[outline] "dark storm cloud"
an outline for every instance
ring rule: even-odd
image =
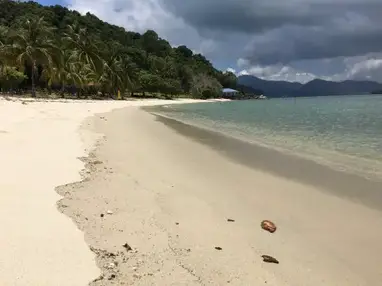
[[[188,24],[194,27],[200,34],[227,40],[230,36],[235,34],[247,39],[251,43],[235,43],[246,45],[246,52],[245,57],[253,63],[265,64],[286,63],[298,60],[331,58],[342,56],[355,56],[373,52],[382,51],[382,0],[339,0],[335,1],[321,0],[291,0],[287,1],[275,0],[194,0],[190,1],[168,0],[161,0],[163,6],[174,15],[182,19]]]
[[[297,17],[297,13],[290,8],[282,9],[276,7],[272,4],[262,1],[256,3],[246,0],[237,1],[229,0],[196,0],[190,1],[162,0],[164,5],[174,14],[184,19],[186,23],[190,24],[202,32],[205,31],[227,31],[252,34],[250,33],[258,32],[277,27],[284,23],[296,23],[300,24],[307,23],[314,23],[314,19],[308,15],[301,14]]]
[[[374,26],[364,29],[357,27],[350,30],[346,30],[328,25],[319,28],[299,27],[285,27],[263,34],[265,35],[256,36],[248,46],[247,57],[251,62],[257,62],[262,64],[287,63],[292,61],[301,60],[319,59],[341,57],[349,57],[361,55],[369,53],[382,51],[382,26]]]

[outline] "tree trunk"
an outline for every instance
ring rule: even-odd
[[[36,97],[35,84],[35,61],[33,61],[32,66],[31,78],[32,84],[32,97]]]
[[[65,98],[65,84],[62,82],[60,93],[61,93],[61,97]]]

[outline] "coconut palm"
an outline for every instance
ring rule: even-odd
[[[7,27],[3,26],[0,26],[0,69],[5,63],[5,62],[7,59],[5,47],[8,39],[8,31]]]
[[[98,48],[95,44],[88,36],[86,29],[80,28],[78,24],[68,25],[68,29],[64,36],[63,41],[66,45],[68,49],[70,49],[74,51],[78,60],[83,63],[90,65],[93,70],[100,74],[102,74],[103,62],[99,54]]]
[[[132,61],[130,57],[126,55],[123,55],[121,61],[122,59],[122,67],[123,71],[122,78],[123,82],[124,90],[132,91],[135,89],[136,83],[138,80],[138,70],[136,64]]]
[[[65,50],[60,53],[60,57],[58,59],[55,64],[48,69],[45,69],[43,75],[48,82],[49,87],[53,83],[61,85],[61,92],[63,93],[67,85],[75,86],[77,88],[82,88],[84,84],[84,79],[81,74],[84,64],[79,61],[78,60],[75,53],[69,50]]]
[[[20,68],[24,68],[27,63],[31,68],[32,96],[36,97],[35,84],[35,78],[38,64],[47,68],[51,67],[53,63],[52,56],[58,49],[53,43],[53,30],[48,26],[43,17],[39,18],[29,19],[24,22],[20,30],[11,32],[10,37],[12,44],[6,47],[7,52],[13,55],[16,63]]]
[[[8,31],[7,27],[3,26],[0,25],[0,47],[5,45],[7,39]]]
[[[104,66],[108,72],[108,76],[110,84],[114,87],[114,93],[118,90],[123,92],[127,90],[133,90],[133,80],[135,79],[136,67],[131,60],[125,48],[117,43],[111,43],[107,49],[105,49],[109,52],[102,57],[107,60],[105,60],[106,64]]]
[[[108,59],[103,62],[103,72],[99,79],[98,80],[102,87],[103,91],[105,91],[111,94],[116,92],[119,89],[123,89],[123,81],[122,77],[123,71],[121,58],[116,54],[112,54]]]

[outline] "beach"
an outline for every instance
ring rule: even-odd
[[[81,180],[80,172],[85,166],[78,158],[85,157],[102,134],[83,129],[80,133],[79,128],[85,118],[90,117],[97,113],[110,111],[116,108],[158,104],[159,100],[133,101],[93,101],[43,100],[0,98],[0,155],[1,161],[0,224],[2,228],[0,236],[1,253],[0,264],[0,285],[85,285],[100,274],[100,270],[96,267],[94,254],[90,251],[83,238],[83,233],[77,229],[70,219],[61,214],[57,209],[56,203],[61,198],[55,191],[55,187]],[[189,99],[177,102],[190,102]]]
[[[0,140],[2,164],[0,221],[3,228],[1,234],[0,285],[141,285],[378,285],[382,279],[382,245],[382,214],[377,201],[378,195],[375,190],[371,199],[357,199],[362,195],[351,189],[351,195],[344,194],[347,185],[334,173],[296,159],[289,159],[276,152],[263,152],[257,156],[244,156],[245,148],[235,152],[236,143],[170,120],[156,116],[139,108],[143,105],[157,105],[159,101],[133,102],[13,102],[2,100],[0,104]],[[261,229],[260,222],[266,219],[275,222],[278,228],[272,235]],[[349,176],[351,185],[367,190],[369,185]],[[270,255],[279,260],[280,264],[267,264],[262,261],[262,255]]]

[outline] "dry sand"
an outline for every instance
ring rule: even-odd
[[[80,132],[83,141],[88,143],[84,146],[76,133],[77,125],[87,116],[133,103],[83,103],[79,104],[33,103],[26,105],[0,102],[0,145],[2,164],[0,222],[3,227],[1,232],[0,285],[85,285],[95,278],[91,285],[291,285],[379,285],[382,280],[382,216],[380,211],[321,191],[318,186],[310,186],[236,163],[215,150],[181,135],[155,119],[153,115],[131,107],[88,118]],[[53,190],[55,186],[79,180],[78,170],[83,166],[76,158],[85,155],[96,138],[95,134],[105,134],[86,160],[88,170],[83,173],[83,181],[57,188],[64,197],[58,204],[61,211],[73,219],[85,235],[85,239],[93,253],[86,246],[82,235],[68,219],[56,210],[55,203],[59,198]],[[276,222],[278,229],[273,235],[261,230],[260,223],[265,218]],[[260,257],[264,254],[273,255],[281,264],[265,264]],[[94,254],[101,271],[94,267]],[[123,247],[126,243],[133,249],[128,251]]]
[[[79,172],[85,165],[77,158],[85,156],[100,135],[83,129],[80,140],[78,129],[84,119],[97,113],[110,111],[115,108],[130,106],[153,105],[164,102],[158,100],[109,102],[93,101],[58,101],[40,100],[42,101],[7,99],[1,98],[0,103],[0,156],[1,160],[0,197],[0,285],[5,286],[31,285],[42,286],[58,286],[85,285],[100,274],[94,260],[94,255],[84,242],[83,235],[69,219],[57,211],[56,202],[61,198],[54,190],[56,186],[81,180]],[[193,102],[185,100],[179,102]]]
[[[106,135],[89,159],[90,177],[83,182],[68,186],[59,191],[68,195],[61,203],[65,206],[62,211],[72,217],[85,232],[86,240],[98,255],[97,262],[104,275],[90,285],[294,285],[378,285],[382,279],[381,261],[382,219],[381,212],[323,192],[318,188],[282,178],[238,164],[210,148],[180,135],[156,120],[154,116],[137,109],[125,109],[104,115],[88,122],[90,128]],[[264,219],[274,220],[278,226],[276,233],[270,234],[260,229],[260,222]],[[262,254],[274,256],[281,262],[277,265],[262,263]],[[126,252],[123,246],[126,242],[133,250]],[[113,214],[107,215],[109,209]]]

